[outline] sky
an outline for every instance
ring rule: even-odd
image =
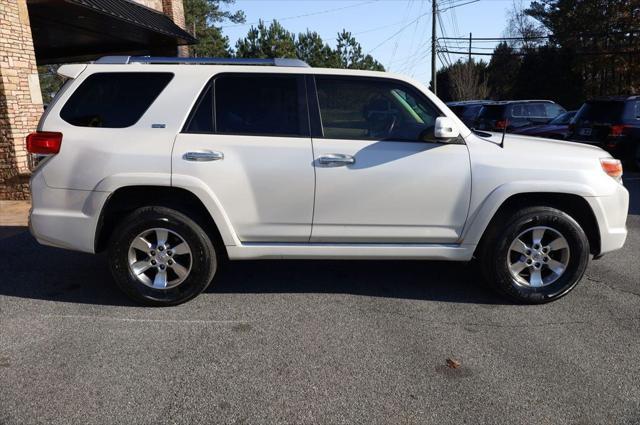
[[[238,25],[227,22],[222,24],[224,33],[229,37],[231,46],[235,46],[236,41],[246,35],[250,25],[261,19],[268,21],[276,19],[288,30],[297,34],[308,29],[318,32],[324,41],[335,47],[337,33],[344,28],[351,32],[361,44],[365,53],[369,53],[384,65],[388,71],[405,74],[426,83],[430,81],[431,0],[236,0],[235,4],[225,7],[229,10],[244,10],[247,23]],[[499,37],[503,35],[509,9],[514,0],[481,0],[468,4],[462,4],[473,0],[439,0],[442,28],[447,37],[469,37],[470,32],[476,37]],[[473,50],[490,52],[495,43],[478,42],[473,44]],[[455,42],[449,41],[452,45],[447,49],[458,51],[468,51],[468,41]],[[449,54],[442,60],[454,62],[459,58],[465,59],[466,55]],[[475,56],[476,60],[490,60],[489,56]],[[438,37],[442,37],[442,29],[438,26]],[[448,8],[453,4],[461,5],[454,8]],[[438,60],[438,69],[443,64]]]

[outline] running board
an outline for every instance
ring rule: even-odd
[[[234,260],[265,259],[382,259],[399,260],[404,259],[409,260],[413,259],[459,261],[469,261],[472,257],[475,246],[452,244],[351,244],[303,243],[245,243],[238,246],[226,246],[229,259]]]

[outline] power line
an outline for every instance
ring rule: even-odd
[[[620,50],[616,51],[589,52],[584,51],[582,52],[572,52],[571,54],[579,55],[596,56],[603,55],[607,55],[630,54],[628,55],[640,54],[640,50]],[[511,52],[509,53],[503,52],[500,53],[505,55],[520,56],[524,56],[528,54],[527,52]],[[460,51],[442,50],[442,52],[453,54],[457,54],[468,55],[469,52]],[[492,56],[496,53],[476,52],[472,52],[471,55],[488,56]]]
[[[420,15],[410,22],[402,27],[400,29],[377,45],[373,48],[369,50],[366,54],[369,54],[390,40],[396,36],[409,27],[409,26],[418,21],[424,16],[428,14],[430,12],[425,13]]]
[[[349,5],[336,8],[328,9],[320,11],[299,15],[280,18],[264,21],[262,22],[269,23],[275,21],[281,21],[306,17],[329,13],[346,9],[361,6],[379,1],[380,0],[371,0],[363,2]],[[247,26],[251,26],[256,25],[260,23],[260,21],[256,22],[238,24],[223,26],[220,28],[229,28]]]

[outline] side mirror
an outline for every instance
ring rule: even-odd
[[[438,117],[435,122],[435,126],[434,135],[436,139],[450,139],[459,137],[460,132],[453,120],[448,117]]]

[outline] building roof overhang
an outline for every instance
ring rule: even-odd
[[[175,50],[178,45],[195,44],[197,40],[162,13],[129,0],[27,0],[36,56],[38,65],[91,60],[105,55],[122,54],[138,55],[157,54],[175,55]]]

